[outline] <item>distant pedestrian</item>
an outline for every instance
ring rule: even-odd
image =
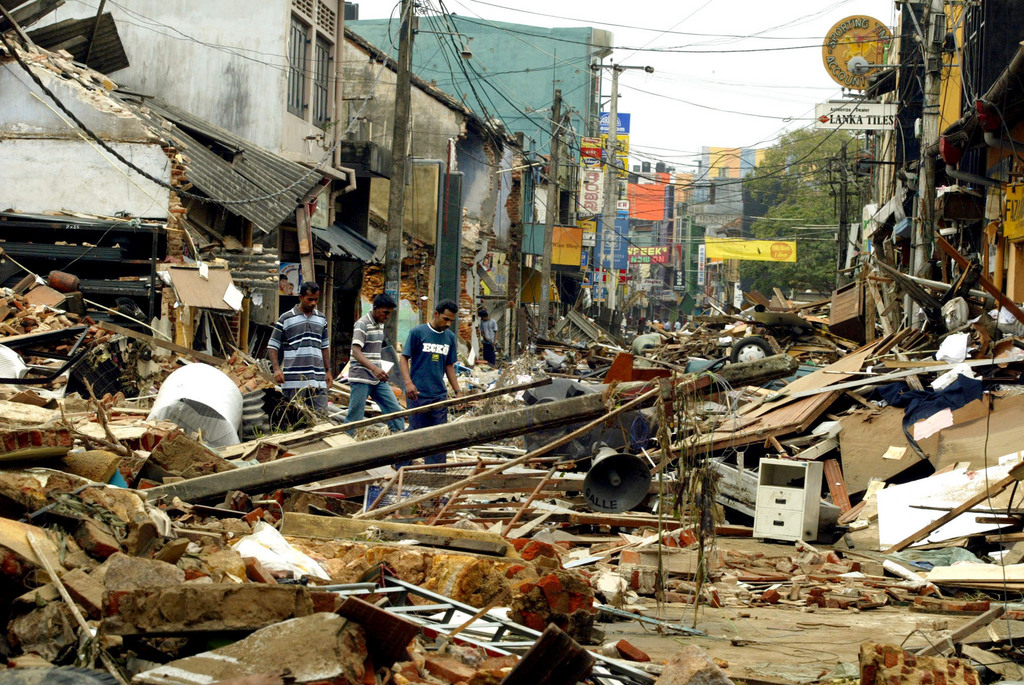
[[[678,332],[682,329],[682,325],[681,320],[677,319],[674,324],[674,332]]]
[[[384,415],[402,410],[389,383],[390,369],[384,370],[385,363],[382,359],[382,349],[387,346],[383,327],[396,308],[396,303],[388,295],[380,294],[373,298],[371,311],[360,318],[354,326],[351,348],[351,361],[349,369],[350,397],[346,423],[363,420],[365,413],[367,397],[372,397]],[[405,424],[401,417],[387,421],[392,433],[404,431]]]
[[[296,397],[320,412],[327,412],[327,390],[334,381],[330,368],[329,337],[326,318],[316,307],[320,294],[320,286],[314,282],[305,282],[299,288],[299,303],[281,315],[276,323],[268,344],[268,353],[275,382],[281,385],[283,394],[290,400]],[[279,352],[284,357],[279,360]]]
[[[482,342],[482,354],[486,362],[492,366],[496,366],[496,356],[495,343],[497,331],[497,323],[489,317],[489,312],[485,309],[478,310],[479,323],[478,328]]]
[[[455,369],[457,358],[457,339],[451,328],[456,319],[458,306],[454,301],[446,300],[438,303],[431,322],[414,327],[410,332],[402,351],[400,366],[405,385],[407,404],[410,409],[434,403],[447,398],[446,377],[457,397],[461,397],[461,392]],[[411,415],[409,419],[409,431],[447,423],[447,408],[443,407]],[[445,463],[447,455],[442,453],[425,457],[424,462],[428,464]],[[410,462],[399,462],[397,468]]]

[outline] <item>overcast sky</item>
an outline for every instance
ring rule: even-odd
[[[840,97],[841,91],[828,75],[822,63],[821,46],[828,31],[837,21],[852,15],[869,15],[894,28],[896,16],[892,0],[867,0],[767,2],[763,0],[627,0],[622,2],[569,0],[444,0],[448,11],[465,16],[546,27],[589,26],[610,31],[614,37],[613,61],[626,65],[655,67],[655,74],[627,70],[620,77],[620,111],[631,113],[631,162],[662,160],[682,170],[693,164],[702,146],[739,147],[766,147],[784,131],[810,125],[816,103]],[[379,19],[397,15],[396,0],[364,0],[359,3],[359,19]],[[438,0],[424,0],[436,8]]]

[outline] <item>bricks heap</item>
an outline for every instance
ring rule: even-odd
[[[525,583],[519,586],[518,593],[510,604],[510,618],[520,624],[542,632],[550,624],[554,624],[582,644],[589,644],[597,612],[594,602],[594,592],[585,578],[569,571],[557,569],[533,582]]]
[[[70,449],[73,443],[73,439],[69,430],[64,428],[51,428],[46,430],[32,429],[17,429],[0,431],[0,453],[9,454],[24,450],[49,447]]]
[[[978,675],[966,660],[957,658],[923,657],[904,650],[897,646],[866,642],[861,645],[859,662],[861,674],[860,685],[979,685]]]

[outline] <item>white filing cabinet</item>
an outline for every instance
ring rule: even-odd
[[[822,463],[813,461],[806,462],[780,459],[762,459],[760,463],[753,536],[757,538],[812,541],[817,539],[822,477]]]

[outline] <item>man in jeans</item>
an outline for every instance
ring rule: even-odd
[[[457,343],[455,335],[450,329],[456,318],[458,306],[454,301],[446,300],[437,304],[431,323],[419,325],[411,330],[401,355],[400,364],[409,409],[437,402],[447,398],[446,377],[457,397],[461,397],[461,392],[454,366],[457,360]],[[410,430],[447,423],[447,407],[410,415]],[[446,453],[427,456],[423,461],[428,464],[437,464],[446,462]],[[406,465],[410,462],[398,462],[395,468]]]
[[[388,381],[389,373],[383,369],[381,352],[385,344],[384,325],[396,308],[395,302],[387,295],[381,294],[374,297],[371,311],[360,318],[354,325],[349,374],[350,388],[350,400],[345,423],[363,420],[367,396],[372,397],[384,414],[399,412],[401,408]],[[392,434],[403,431],[405,426],[401,417],[387,421]]]

